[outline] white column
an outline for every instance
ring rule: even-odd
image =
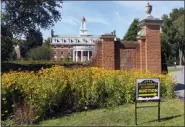
[[[73,49],[73,62],[75,62],[75,51]]]
[[[76,52],[76,62],[78,62],[77,59],[78,61],[77,57],[78,59],[77,53],[78,55],[78,51],[74,51]]]
[[[83,62],[83,50],[81,50],[81,62]]]
[[[91,51],[87,51],[88,53],[88,62],[90,58],[89,57],[89,52]]]

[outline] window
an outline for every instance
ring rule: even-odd
[[[62,56],[63,55],[63,51],[61,51]]]

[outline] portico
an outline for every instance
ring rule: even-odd
[[[82,62],[89,61],[89,60],[91,57],[93,52],[94,46],[74,46],[73,49],[73,61],[76,62]]]

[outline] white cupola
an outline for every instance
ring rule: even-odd
[[[83,16],[81,24],[80,32],[80,36],[83,35],[87,35],[86,23],[86,19],[83,17],[85,16]]]

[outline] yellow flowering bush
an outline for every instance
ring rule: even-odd
[[[110,107],[118,105],[123,103],[131,103],[134,101],[134,97],[136,85],[136,78],[159,78],[161,83],[161,97],[172,98],[173,96],[173,90],[174,78],[167,75],[157,74],[149,72],[145,72],[141,70],[106,70],[99,68],[94,67],[74,68],[71,69],[60,66],[53,66],[52,68],[42,69],[37,72],[23,71],[25,72],[12,71],[8,73],[4,73],[2,76],[2,117],[4,118],[13,112],[13,108],[16,104],[20,103],[24,103],[32,105],[36,110],[36,119],[46,117],[58,112],[64,112],[68,110],[83,110],[87,108],[91,108]]]

